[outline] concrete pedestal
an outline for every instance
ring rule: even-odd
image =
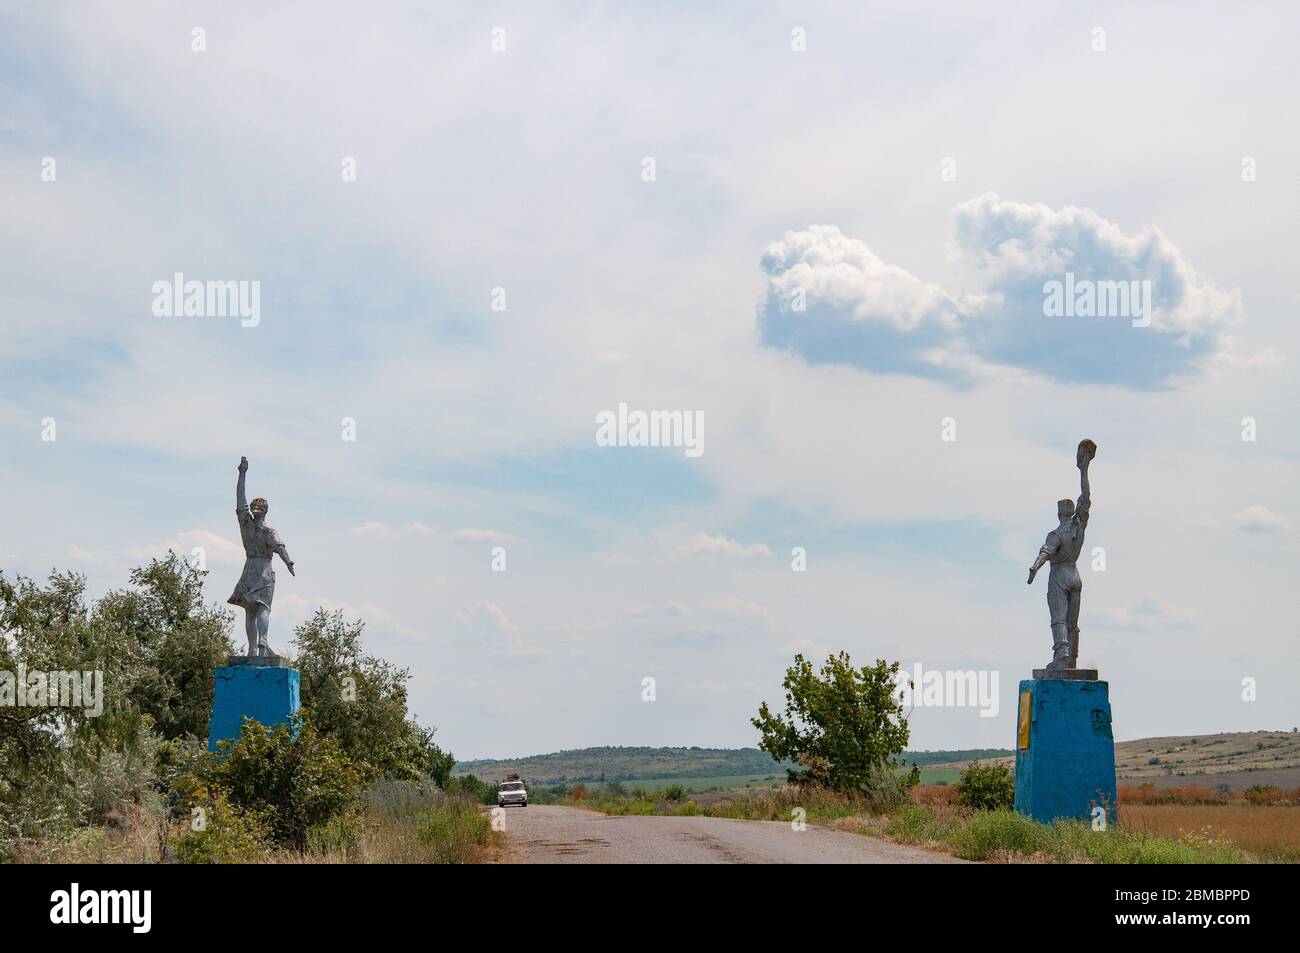
[[[1093,821],[1095,806],[1104,807],[1107,827],[1116,819],[1116,777],[1108,682],[1059,678],[1044,678],[1020,681],[1019,696],[1015,791],[1015,811],[1045,823],[1060,818]]]
[[[214,669],[214,697],[209,733],[209,750],[216,750],[218,741],[239,739],[243,718],[250,718],[268,727],[284,724],[299,710],[300,673],[289,667],[287,661],[274,656],[248,657],[230,657],[228,667]]]

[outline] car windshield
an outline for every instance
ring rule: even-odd
[[[520,782],[514,782],[512,783],[506,783],[501,785],[501,790],[506,792],[521,791],[524,789],[524,785]]]

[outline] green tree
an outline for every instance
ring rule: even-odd
[[[136,669],[129,691],[129,701],[143,714],[150,716],[154,729],[166,739],[207,737],[214,690],[212,673],[235,650],[228,633],[232,614],[216,605],[204,606],[203,597],[204,570],[198,570],[169,550],[166,557],[130,571],[131,589],[109,591],[93,606],[92,622],[118,633],[133,655]]]
[[[76,672],[81,690],[87,687],[82,673],[91,674],[91,694],[82,698],[80,708],[49,704],[17,707],[12,697],[0,709],[0,856],[10,852],[21,840],[57,836],[80,824],[98,820],[122,800],[138,801],[151,782],[150,719],[130,703],[129,692],[143,669],[128,635],[96,619],[85,601],[85,578],[75,573],[54,573],[43,586],[21,575],[11,582],[0,573],[0,671],[7,675],[7,692],[17,693],[17,675],[24,670],[29,697],[36,677],[50,702],[49,672]]]
[[[296,628],[294,643],[298,651],[297,666],[301,674],[301,703],[318,732],[337,740],[349,758],[371,773],[400,777],[430,777],[444,787],[456,760],[433,743],[435,729],[422,726],[407,715],[407,683],[410,671],[364,653],[361,645],[362,621],[346,622],[341,612],[329,613],[320,608],[310,620]]]
[[[846,651],[828,658],[819,675],[800,653],[787,671],[783,684],[786,700],[784,714],[773,713],[764,701],[752,723],[761,735],[759,747],[778,761],[793,761],[799,769],[786,769],[789,782],[800,785],[824,787],[844,792],[869,793],[879,789],[882,768],[894,768],[909,739],[909,729],[896,689],[899,664],[878,660],[874,666],[854,668]],[[915,767],[900,780],[903,785],[915,784],[920,776]]]

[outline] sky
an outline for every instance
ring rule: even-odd
[[[1295,5],[1134,4],[653,4],[1,3],[0,15],[0,570],[41,579],[54,569],[84,572],[92,595],[125,585],[129,569],[171,549],[204,552],[209,600],[223,603],[243,564],[232,498],[240,455],[297,567],[279,572],[269,640],[278,649],[319,606],[365,621],[366,650],[411,669],[411,708],[462,760],[602,745],[753,746],[758,704],[782,702],[781,678],[796,653],[997,674],[999,709],[918,706],[909,717],[913,749],[1012,746],[1017,682],[1051,657],[1045,578],[1024,582],[1061,499],[1079,494],[1074,448],[1086,436],[1099,444],[1084,559],[1081,659],[1109,682],[1116,739],[1296,726],[1299,451],[1294,223],[1300,208]],[[701,419],[702,452],[598,442],[597,417],[622,405]],[[1046,315],[1044,286],[1069,273],[1075,281],[1148,283],[1149,317]],[[158,313],[156,283],[185,280],[258,283],[258,315]]]

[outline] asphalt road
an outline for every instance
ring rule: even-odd
[[[507,808],[504,817],[506,840],[505,863],[655,863],[670,864],[747,863],[964,863],[949,856],[856,834],[808,825],[804,831],[794,831],[788,822],[735,820],[709,817],[608,816],[568,807],[535,805],[524,808]]]

